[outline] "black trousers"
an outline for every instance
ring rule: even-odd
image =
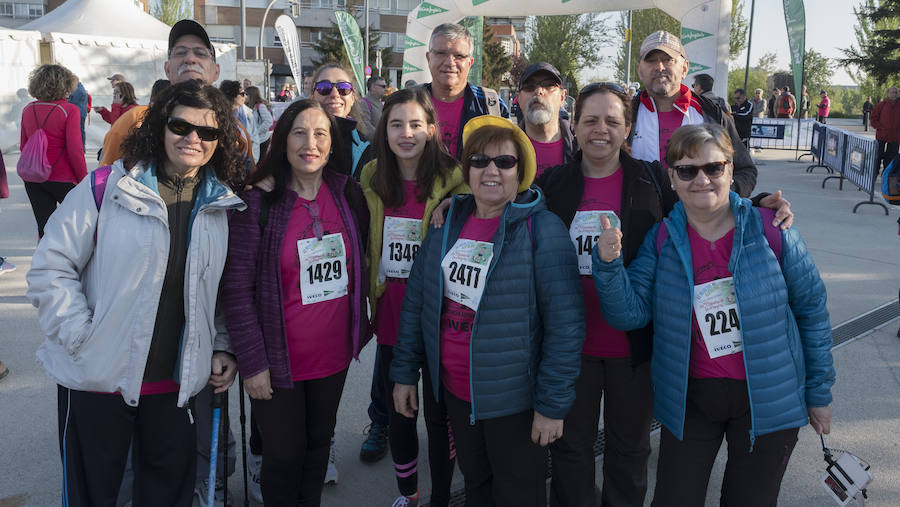
[[[887,167],[899,153],[900,149],[900,142],[891,142],[878,140],[879,160],[879,165],[877,169],[880,172],[887,168]]]
[[[583,355],[580,375],[575,385],[576,399],[565,420],[562,438],[551,445],[552,474],[551,505],[563,507],[587,507],[596,505],[594,444],[597,436],[601,402],[605,395],[604,416],[605,448],[604,452],[602,506],[643,506],[647,488],[647,463],[650,453],[650,427],[652,419],[652,394],[649,361],[632,368],[631,358],[601,358]]]
[[[133,501],[134,506],[191,506],[195,482],[196,452],[196,434],[186,409],[177,407],[177,393],[141,396],[138,407],[129,407],[119,394],[104,394],[73,390],[58,386],[59,442],[63,468],[63,505],[78,507],[114,507],[133,438],[132,463],[134,472]]]
[[[429,464],[432,486],[430,505],[434,507],[444,507],[449,506],[455,456],[454,442],[446,408],[443,399],[439,401],[434,399],[429,372],[426,367],[423,371],[423,391],[420,400],[424,415],[428,437]],[[417,418],[409,418],[397,413],[391,401],[389,415],[389,442],[399,491],[402,495],[413,496],[418,490],[418,453]],[[394,383],[387,379],[393,355],[393,346],[378,344],[379,369],[385,389],[385,399],[391,400]]]
[[[700,507],[704,505],[710,473],[724,435],[728,446],[728,456],[720,496],[720,505],[730,507],[776,507],[782,478],[797,440],[799,428],[793,428],[757,436],[751,453],[749,433],[751,425],[749,400],[746,381],[730,379],[691,379],[689,381],[683,440],[678,440],[666,427],[662,429],[653,507]]]
[[[546,507],[546,478],[547,450],[531,441],[531,432],[534,411],[530,410],[507,416],[470,422],[471,404],[456,397],[442,388],[454,436],[460,468],[465,478],[466,507]]]
[[[25,189],[31,205],[37,223],[39,239],[44,235],[44,228],[49,218],[56,209],[59,203],[63,201],[69,191],[75,187],[75,183],[63,182],[56,182],[48,181],[42,183],[24,182]]]
[[[262,494],[266,505],[271,507],[286,506],[319,506],[326,472],[331,438],[336,424],[336,417],[347,373],[346,369],[326,378],[294,382],[292,389],[273,388],[274,392],[270,400],[251,399],[251,404],[264,442],[261,481]]]

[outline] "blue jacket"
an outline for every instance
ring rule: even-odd
[[[474,320],[470,345],[470,394],[472,402],[471,421],[495,418],[533,409],[549,418],[564,419],[575,398],[574,383],[580,372],[580,355],[585,335],[583,301],[575,252],[565,227],[557,216],[546,210],[541,191],[533,188],[519,195],[516,203],[507,203],[493,241],[493,257],[487,274],[485,289]],[[472,195],[458,195],[453,198],[443,229],[430,229],[415,260],[407,285],[400,318],[398,338],[390,371],[391,381],[414,386],[418,381],[419,370],[427,361],[436,400],[440,383],[440,322],[443,299],[442,259],[455,243],[467,218],[474,212],[475,204]]]
[[[832,338],[824,285],[804,243],[794,228],[782,232],[782,256],[780,264],[766,240],[759,211],[753,208],[750,201],[730,192],[730,203],[735,219],[734,243],[729,265],[734,281],[741,328],[752,423],[750,434],[751,447],[756,436],[808,424],[807,407],[829,406],[832,399],[830,390],[835,378],[831,352]],[[593,255],[593,274],[605,317],[612,327],[626,330],[643,326],[652,318],[654,325],[654,343],[651,364],[654,389],[654,416],[680,440],[683,436],[689,365],[694,281],[690,245],[687,235],[685,210],[679,201],[666,220],[668,236],[657,253],[657,224],[648,232],[636,259],[625,270],[621,258],[604,264],[595,248]]]

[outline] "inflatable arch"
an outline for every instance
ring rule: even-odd
[[[402,80],[412,79],[420,83],[432,81],[425,56],[431,32],[438,24],[458,21],[467,16],[543,15],[561,15],[634,9],[659,8],[682,22],[681,38],[690,64],[688,77],[697,73],[708,73],[715,78],[714,92],[720,96],[727,96],[728,59],[731,10],[731,0],[426,0],[408,14]],[[633,41],[633,50],[638,52],[641,41]]]

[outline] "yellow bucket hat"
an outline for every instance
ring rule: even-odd
[[[523,130],[509,120],[503,117],[488,115],[473,118],[467,122],[463,129],[462,140],[463,146],[466,145],[471,135],[481,128],[488,126],[498,127],[511,130],[513,134],[515,142],[519,147],[522,157],[519,163],[523,165],[524,174],[517,191],[521,192],[529,188],[533,182],[536,174],[536,156],[532,143]]]

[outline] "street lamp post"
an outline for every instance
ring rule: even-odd
[[[271,0],[265,10],[262,19],[260,30],[259,42],[256,53],[256,59],[263,59],[263,53],[264,31],[267,17],[270,10],[277,0]],[[299,17],[300,7],[299,0],[287,0],[291,8],[291,16],[295,18]]]

